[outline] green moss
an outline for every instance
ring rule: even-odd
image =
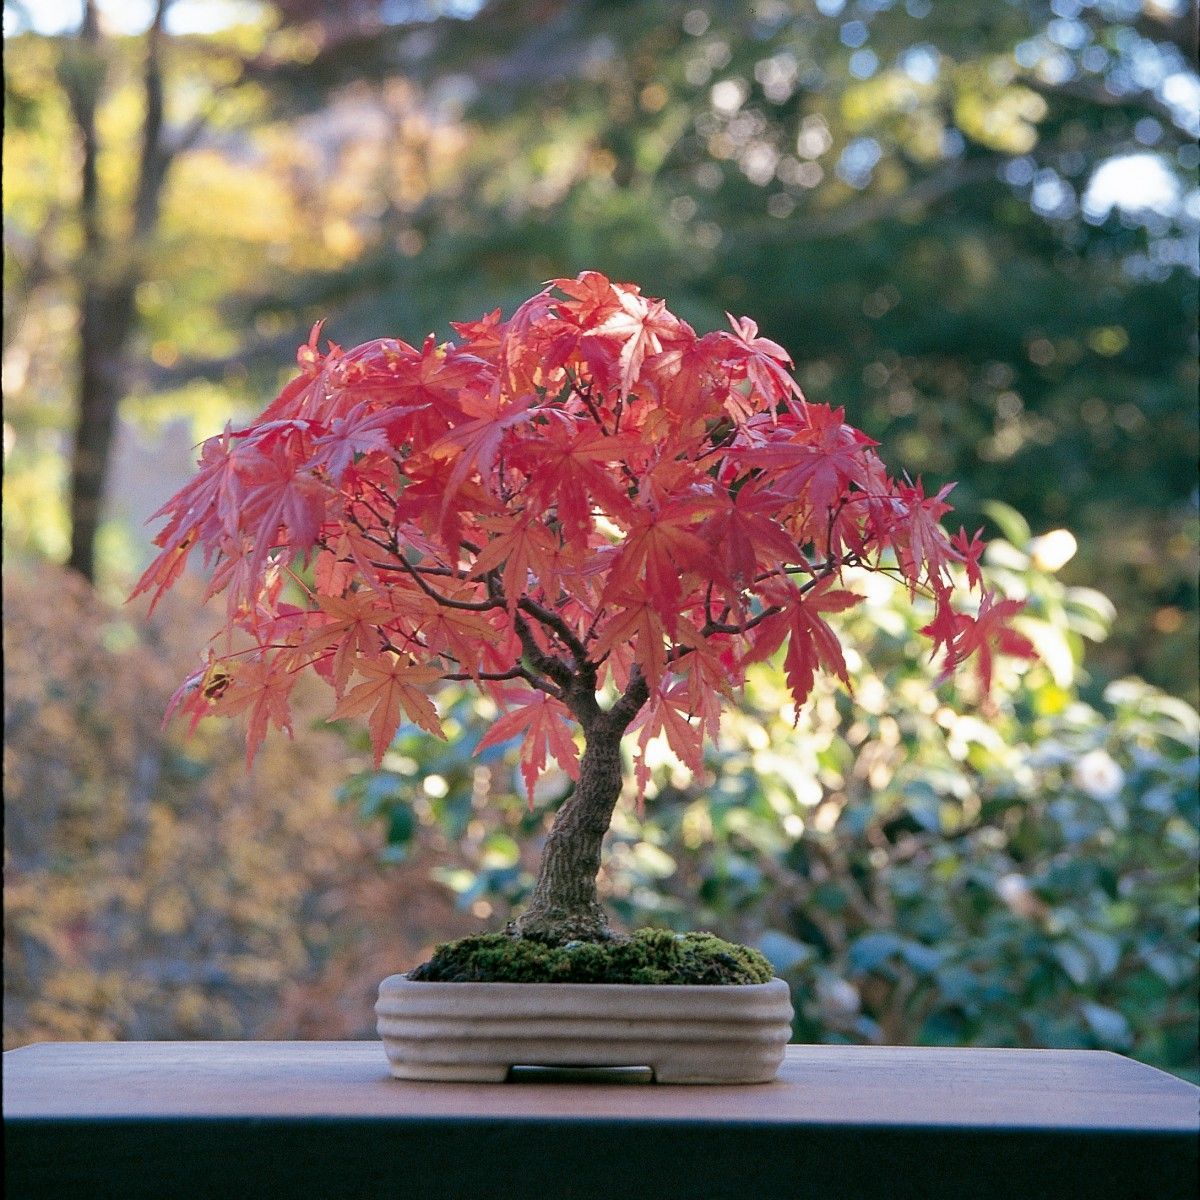
[[[765,983],[772,978],[772,967],[759,952],[703,932],[676,934],[667,930],[641,929],[627,938],[602,943],[573,941],[559,947],[505,934],[472,935],[437,947],[432,958],[408,974],[412,980],[438,982],[530,982],[736,985]]]

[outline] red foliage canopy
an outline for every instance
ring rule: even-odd
[[[247,711],[251,758],[270,723],[288,727],[288,693],[301,671],[311,667],[335,689],[335,717],[365,717],[378,761],[403,717],[439,731],[428,691],[439,679],[473,680],[507,710],[489,737],[524,736],[523,765],[530,788],[550,754],[572,775],[579,769],[570,723],[599,713],[595,695],[613,695],[625,725],[636,718],[641,750],[660,731],[684,761],[694,764],[749,664],[787,646],[785,664],[796,705],[803,704],[820,669],[846,678],[841,646],[825,618],[859,599],[834,583],[847,565],[894,571],[937,603],[930,631],[954,668],[973,650],[1028,654],[1029,644],[1003,625],[1013,606],[985,598],[980,619],[951,609],[952,565],[966,564],[975,587],[981,542],[944,533],[945,495],[889,478],[871,440],[827,406],[807,403],[788,371],[790,357],[745,317],[703,337],[636,287],[587,272],[549,285],[504,321],[498,312],[455,328],[462,341],[414,347],[392,338],[318,352],[319,325],[299,354],[301,373],[252,425],[204,444],[199,474],[162,509],[161,552],[134,590],[162,596],[197,545],[215,568],[209,593],[228,594],[227,632],[248,635],[248,645],[210,658],[176,697],[191,717]]]

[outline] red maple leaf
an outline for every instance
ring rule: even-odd
[[[500,745],[519,736],[523,738],[521,749],[521,770],[532,809],[535,785],[546,764],[548,755],[552,755],[566,773],[573,779],[579,779],[579,752],[571,733],[573,718],[569,710],[560,701],[538,690],[510,688],[502,692],[504,703],[517,706],[514,710],[499,717],[476,746],[475,753],[492,746]]]
[[[212,710],[223,715],[233,715],[248,711],[246,766],[251,765],[271,723],[293,736],[288,700],[293,681],[286,653],[281,652],[269,657],[265,656],[223,667],[228,674],[222,681]],[[209,691],[215,690],[214,678],[210,670],[206,680]]]
[[[601,601],[606,602],[620,595],[643,593],[668,612],[677,605],[681,594],[681,577],[688,572],[716,572],[716,561],[698,530],[698,522],[716,503],[699,497],[687,497],[665,503],[656,509],[638,511],[608,570],[608,580]]]
[[[330,721],[359,716],[367,713],[375,764],[377,768],[404,715],[420,727],[439,737],[444,735],[436,710],[424,692],[424,687],[441,678],[442,672],[436,668],[416,666],[409,660],[393,654],[385,654],[374,657],[357,659],[355,669],[366,678],[343,697],[329,717]]]
[[[983,588],[979,561],[985,546],[981,537],[982,527],[969,538],[964,527],[960,527],[959,531],[952,539],[953,547],[965,565],[969,584],[973,587]]]
[[[742,464],[766,469],[765,485],[784,495],[793,496],[803,493],[817,512],[827,512],[835,509],[851,483],[862,484],[865,476],[864,449],[873,443],[843,422],[843,410],[820,405],[809,405],[803,422],[781,426],[778,433],[760,445],[732,446],[726,459]]]
[[[605,512],[617,518],[633,519],[633,507],[628,496],[628,481],[622,483],[620,474],[607,465],[621,462],[637,448],[638,440],[633,434],[611,435],[589,420],[567,422],[553,421],[545,427],[543,438],[535,443],[527,443],[518,461],[528,473],[528,493],[530,500],[546,510],[552,509],[572,539],[585,539],[592,526],[593,500]]]
[[[618,384],[621,396],[627,396],[633,389],[646,355],[660,352],[662,348],[661,336],[674,334],[678,320],[667,312],[663,301],[649,302],[634,291],[613,285],[620,308],[590,332],[598,338],[610,337],[620,345],[618,360]]]
[[[399,419],[405,415],[418,411],[422,406],[390,406],[382,408],[374,408],[362,401],[343,416],[334,417],[327,432],[316,437],[313,442],[314,455],[308,462],[312,471],[323,469],[335,484],[340,482],[348,469],[359,457],[371,452],[389,452]]]
[[[500,569],[508,607],[513,610],[529,589],[530,572],[539,573],[544,560],[554,554],[554,537],[544,524],[531,514],[521,514],[515,518],[507,517],[488,518],[480,521],[481,525],[496,535],[488,541],[476,558],[470,572],[471,577],[478,578],[495,569]]]
[[[453,462],[453,467],[444,479],[443,511],[447,508],[472,473],[476,471],[485,485],[490,484],[498,453],[507,432],[531,419],[530,407],[538,399],[530,393],[503,407],[495,406],[490,396],[482,414],[453,428],[431,446],[428,453],[431,458]]]
[[[859,594],[831,588],[832,576],[825,576],[806,595],[792,584],[777,584],[767,594],[780,606],[781,611],[763,621],[755,630],[752,651],[745,661],[754,661],[768,657],[783,644],[785,637],[788,643],[784,666],[797,713],[810,694],[817,670],[823,668],[831,672],[849,687],[850,682],[841,646],[835,633],[822,618],[822,613],[843,611],[863,599]]]
[[[704,522],[701,531],[725,577],[741,588],[755,580],[761,564],[776,567],[797,562],[801,556],[795,541],[774,518],[785,510],[786,502],[783,496],[751,482],[732,495],[723,491],[719,495],[720,510]]]
[[[756,394],[771,406],[771,415],[775,416],[774,405],[793,397],[803,403],[804,398],[800,388],[785,368],[793,363],[791,357],[784,348],[772,340],[759,336],[757,323],[747,317],[736,318],[726,313],[740,347],[747,377]]]
[[[324,515],[329,491],[305,464],[298,462],[285,443],[280,441],[265,452],[256,449],[239,458],[237,466],[243,486],[238,528],[254,530],[254,539],[249,558],[251,571],[256,572],[265,563],[269,550],[285,544],[293,558],[315,546]]]
[[[994,668],[994,655],[1001,653],[1028,660],[1037,659],[1037,652],[1028,638],[1009,627],[1009,621],[1026,607],[1024,601],[1012,599],[997,599],[995,593],[986,590],[982,593],[978,614],[974,617],[964,614],[958,614],[958,628],[953,646],[953,665],[957,666],[974,654],[976,658],[976,670],[982,694],[986,697],[990,692]]]
[[[321,612],[328,617],[297,648],[297,657],[317,656],[330,659],[330,677],[338,694],[342,694],[357,661],[378,654],[383,647],[382,626],[395,619],[396,613],[390,604],[382,603],[377,594],[366,588],[361,588],[348,594],[344,599],[326,595],[317,598]]]

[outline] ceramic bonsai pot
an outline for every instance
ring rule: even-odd
[[[514,1066],[649,1067],[658,1083],[703,1084],[765,1083],[776,1077],[791,1031],[793,1013],[788,985],[778,977],[760,985],[668,985],[548,983],[470,983],[414,981],[400,973],[382,981],[376,1006],[378,1027],[394,1078],[501,1083]]]

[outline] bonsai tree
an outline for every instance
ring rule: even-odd
[[[290,732],[288,696],[301,673],[316,672],[335,692],[331,719],[365,718],[378,764],[403,717],[441,734],[432,694],[441,680],[473,681],[503,710],[482,745],[522,736],[521,767],[529,793],[551,757],[576,781],[550,829],[531,901],[509,932],[552,945],[614,937],[595,890],[602,842],[623,785],[622,738],[636,731],[634,779],[640,799],[647,781],[646,746],[660,732],[683,762],[699,771],[704,740],[717,734],[722,705],[734,703],[748,665],[780,651],[796,707],[803,705],[819,670],[848,680],[842,650],[828,619],[859,600],[840,578],[848,566],[896,574],[934,602],[928,632],[949,673],[975,653],[985,690],[995,651],[1031,655],[1029,643],[1006,626],[1019,605],[983,590],[978,569],[982,540],[942,530],[949,486],[928,497],[919,482],[889,477],[869,438],[845,422],[842,410],[807,402],[788,370],[790,358],[746,317],[702,336],[635,286],[589,272],[555,281],[504,321],[498,311],[455,327],[460,342],[375,340],[350,350],[318,348],[319,324],[299,353],[300,373],[247,429],[226,431],[204,443],[199,473],[156,516],[168,518],[155,543],[163,549],[134,590],[162,596],[198,547],[213,570],[209,593],[227,595],[225,634],[173,701],[192,717],[246,713],[250,759],[272,724]],[[981,596],[973,614],[952,608],[952,576],[964,574]]]

